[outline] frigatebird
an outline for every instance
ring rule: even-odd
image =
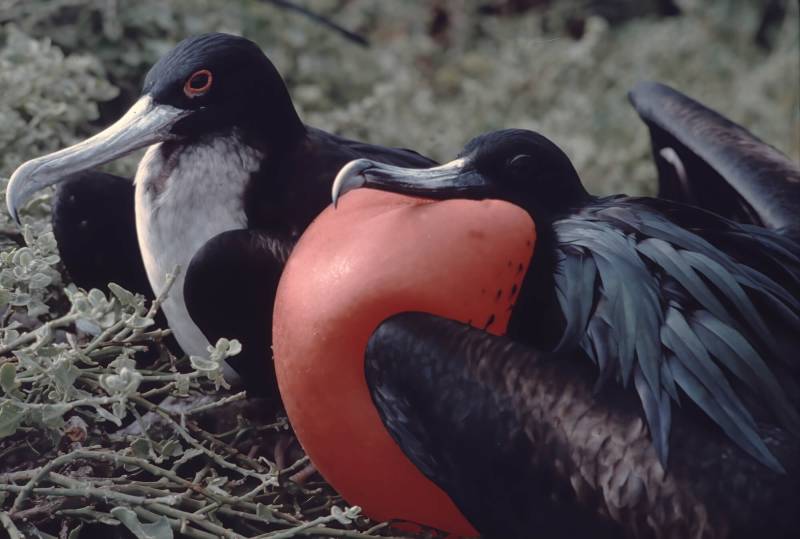
[[[69,179],[59,191],[54,210],[55,231],[69,273],[83,285],[97,286],[114,279],[143,293],[142,262],[153,293],[162,293],[168,274],[177,266],[182,270],[162,307],[180,347],[188,354],[205,354],[207,345],[221,337],[238,338],[243,344],[243,353],[229,361],[253,394],[276,396],[269,352],[272,307],[275,290],[286,258],[306,226],[328,203],[329,184],[343,164],[362,155],[410,167],[430,166],[434,162],[410,150],[378,146],[350,140],[302,124],[279,72],[256,44],[239,36],[215,33],[185,39],[153,66],[145,78],[141,97],[122,118],[102,132],[74,146],[26,162],[15,171],[7,188],[7,207],[14,218],[33,192]],[[77,174],[148,146],[132,184],[111,175]],[[139,250],[132,245],[134,215]],[[97,240],[97,245],[86,245],[86,236]]]
[[[379,323],[397,312],[418,310],[457,320],[468,321],[499,335],[505,331],[514,297],[504,292],[519,286],[532,253],[536,235],[531,217],[522,209],[503,201],[452,200],[433,202],[364,188],[347,196],[335,210],[330,206],[307,228],[288,261],[277,292],[273,320],[273,352],[282,401],[295,434],[318,471],[351,504],[358,505],[372,520],[405,520],[470,537],[478,534],[443,491],[418,471],[387,432],[371,399],[364,376],[363,357],[370,336]]]
[[[537,241],[520,291],[500,289],[502,295],[518,294],[505,337],[425,312],[398,314],[381,323],[371,337],[363,360],[369,392],[386,429],[416,467],[446,492],[477,530],[487,537],[750,537],[759,533],[787,538],[797,531],[796,501],[800,495],[800,299],[800,169],[778,151],[735,124],[665,85],[639,85],[631,95],[653,130],[656,151],[674,170],[661,169],[663,183],[678,178],[682,195],[700,200],[721,189],[733,203],[708,209],[666,199],[620,196],[596,198],[586,192],[566,154],[545,136],[525,130],[502,130],[472,140],[456,161],[428,170],[409,170],[368,160],[353,161],[340,172],[333,187],[333,201],[354,188],[365,187],[436,199],[501,199],[524,208],[535,222]]]

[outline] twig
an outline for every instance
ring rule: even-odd
[[[335,31],[347,39],[363,47],[369,47],[370,43],[365,37],[352,31],[348,30],[326,17],[310,10],[310,9],[300,6],[289,0],[264,0],[278,7],[286,9],[304,15],[315,22]]]
[[[375,537],[356,531],[328,528],[324,525],[341,519],[333,515],[327,515],[302,524],[286,530],[260,535],[252,539],[289,539],[298,536],[315,536],[342,537],[356,539],[371,539]],[[402,539],[400,538],[385,538],[388,539]]]
[[[180,510],[170,505],[176,503],[178,496],[172,495],[156,498],[130,495],[106,488],[97,488],[83,482],[61,476],[54,479],[56,483],[67,485],[67,488],[51,487],[44,487],[32,489],[37,494],[52,496],[75,497],[83,497],[92,498],[106,502],[112,499],[115,503],[134,508],[144,506],[156,514],[191,522],[197,526],[220,537],[224,537],[228,539],[242,539],[242,536],[210,521],[203,515],[199,515]],[[11,492],[22,491],[24,487],[19,487],[12,485],[0,485],[0,491],[6,490]]]
[[[380,523],[375,525],[364,531],[365,535],[371,535],[389,526],[389,522],[382,522]]]
[[[363,532],[315,526],[316,527],[308,528],[295,533],[298,535],[303,536],[313,536],[340,537],[354,539],[375,539],[376,535],[371,535]],[[381,536],[381,539],[403,539],[405,538],[394,536]],[[269,539],[274,539],[280,536],[269,536]]]
[[[93,339],[83,352],[85,355],[89,355],[97,349],[101,345],[108,342],[108,340],[113,334],[115,342],[123,341],[132,334],[138,334],[128,326],[140,313],[132,313],[128,318],[119,321],[107,328]],[[180,267],[176,266],[171,273],[167,274],[164,288],[151,304],[145,317],[153,319],[155,315],[163,302],[164,302],[180,271]],[[138,333],[143,333],[140,329]]]
[[[24,539],[24,537],[14,523],[7,512],[3,511],[0,511],[0,524],[2,524],[9,536],[9,539]]]
[[[302,487],[307,480],[319,471],[317,469],[313,463],[309,463],[309,464],[299,471],[289,477],[290,481]]]
[[[66,482],[66,477],[51,471],[55,468],[75,460],[97,460],[122,465],[135,466],[156,476],[162,477],[203,496],[215,502],[234,503],[238,502],[237,498],[212,493],[201,486],[177,475],[173,472],[157,466],[144,459],[136,457],[119,455],[114,453],[97,452],[80,449],[57,458],[38,470],[24,473],[9,474],[1,477],[4,479],[9,478],[18,478],[23,479],[30,475],[28,483],[20,489],[20,494],[12,507],[12,512],[23,503],[35,485],[47,475],[51,475],[55,482]],[[22,496],[23,492],[27,492],[26,496]]]
[[[37,339],[48,331],[70,325],[80,318],[80,314],[75,313],[68,314],[48,322],[34,330],[20,335],[15,339],[0,348],[0,355],[5,354],[21,346]]]
[[[97,488],[75,480],[77,486],[64,488],[58,487],[36,487],[30,492],[42,495],[51,496],[86,498],[94,498],[105,501],[112,500],[127,505],[151,505],[155,507],[164,508],[168,507],[164,502],[174,503],[173,496],[169,496],[164,499],[131,495],[103,488]],[[25,487],[14,485],[0,485],[0,491],[17,492],[21,494]],[[16,515],[12,510],[11,514]]]
[[[13,520],[22,521],[32,520],[35,517],[42,515],[49,515],[60,507],[64,502],[63,498],[51,501],[35,506],[29,509],[16,512],[9,516],[11,516]]]
[[[246,392],[244,391],[224,398],[217,401],[198,406],[192,409],[183,412],[185,416],[188,416],[200,413],[229,404],[229,403],[246,399]]]
[[[266,476],[264,474],[248,470],[227,461],[222,457],[209,450],[193,437],[189,433],[182,425],[173,419],[170,413],[142,398],[134,395],[129,399],[133,402],[140,405],[157,414],[170,423],[181,438],[193,447],[201,451],[214,462],[220,466],[227,469],[232,470],[245,477],[251,477],[257,479],[265,485],[277,484],[277,478]],[[212,442],[219,444],[222,447],[227,445],[211,437]],[[236,455],[246,458],[241,453],[234,449]]]
[[[219,539],[219,535],[213,534],[191,527],[184,521],[176,519],[167,518],[167,521],[172,529],[194,539]],[[159,515],[142,507],[132,507],[131,509],[139,516],[149,521],[153,521],[158,519]],[[237,535],[235,537],[241,539],[241,536]]]
[[[70,516],[91,522],[116,521],[115,517],[111,514],[94,510],[91,506],[78,509],[61,509],[55,512],[55,516]],[[118,521],[114,524],[119,525]]]

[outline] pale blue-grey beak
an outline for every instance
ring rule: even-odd
[[[25,162],[13,173],[7,187],[6,200],[8,210],[15,221],[19,224],[19,209],[37,192],[46,187],[57,183],[71,174],[104,164],[142,148],[174,137],[170,132],[171,127],[179,120],[192,112],[163,104],[155,104],[148,94],[138,100],[119,120],[101,132],[86,140],[62,150]]]

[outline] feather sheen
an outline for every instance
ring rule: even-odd
[[[800,283],[800,245],[780,234],[709,215],[708,235],[702,227],[689,229],[676,225],[659,208],[638,204],[638,198],[609,197],[554,223],[557,240],[556,286],[566,325],[559,347],[580,346],[599,369],[597,389],[612,378],[626,386],[632,377],[657,453],[666,466],[672,402],[678,402],[679,390],[709,416],[734,442],[764,464],[778,471],[783,469],[761,439],[755,420],[732,384],[735,379],[767,403],[774,416],[791,431],[800,432],[800,416],[768,364],[787,360],[781,356],[781,344],[770,337],[770,319],[781,319],[794,326],[800,319],[800,303],[782,283]],[[763,256],[738,259],[736,250],[728,247],[737,243],[764,251]],[[800,335],[789,344],[800,351]],[[786,273],[789,277],[775,281],[776,272]],[[600,288],[597,296],[591,283]]]

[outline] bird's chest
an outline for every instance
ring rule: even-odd
[[[237,138],[229,137],[186,146],[170,147],[167,142],[149,147],[139,166],[136,176],[136,222],[138,239],[148,277],[154,292],[158,295],[165,289],[168,274],[178,267],[180,272],[163,305],[163,310],[178,341],[186,353],[203,354],[207,342],[188,314],[183,299],[185,273],[194,255],[210,239],[223,232],[247,227],[243,196],[251,175],[260,166],[262,155],[256,150],[244,145]]]

